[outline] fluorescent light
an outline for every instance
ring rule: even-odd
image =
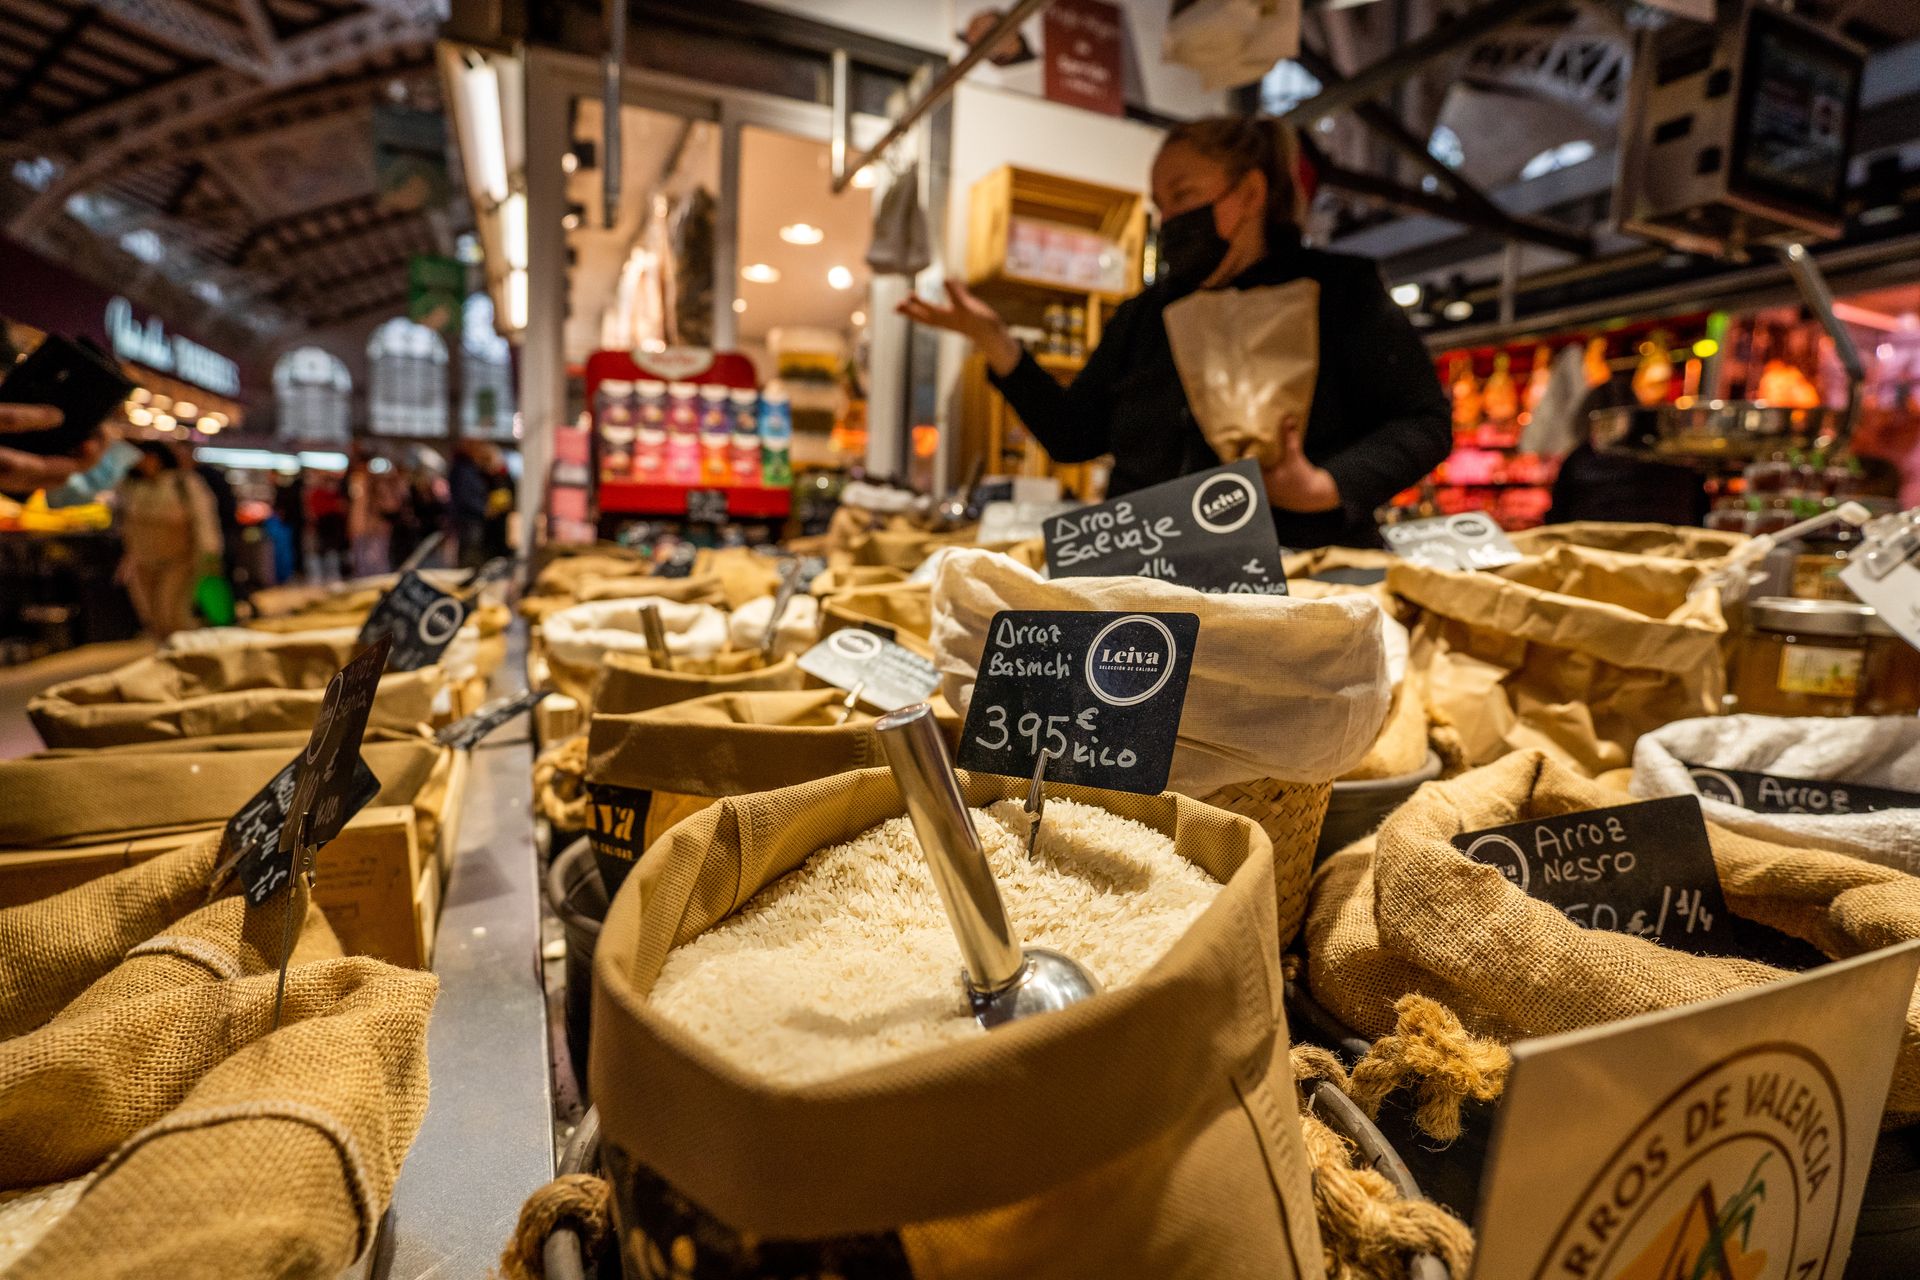
[[[297,456],[298,463],[304,467],[323,470],[345,471],[348,461],[347,455],[341,452],[321,451],[301,451]]]
[[[1457,299],[1447,303],[1442,309],[1442,314],[1445,319],[1452,321],[1461,321],[1471,318],[1474,312],[1473,303],[1463,299]]]
[[[1423,295],[1423,287],[1418,282],[1409,282],[1393,286],[1390,291],[1390,296],[1395,303],[1406,309],[1419,305]]]
[[[461,97],[469,128],[469,144],[465,159],[486,198],[496,204],[506,199],[508,192],[508,172],[499,77],[492,64],[484,59],[477,64],[464,67],[459,81]]]
[[[770,284],[777,283],[781,277],[778,270],[766,263],[752,263],[742,268],[740,272],[741,277],[749,282],[761,284]]]
[[[523,193],[514,193],[500,203],[499,210],[504,257],[509,271],[524,270],[528,264],[528,235],[526,197]]]
[[[835,265],[828,270],[827,277],[828,283],[834,290],[845,290],[851,288],[854,280],[851,271],[843,265]]]
[[[804,222],[797,222],[780,228],[778,234],[781,239],[790,244],[806,246],[820,244],[824,238],[824,231],[820,228]]]
[[[245,470],[299,470],[300,460],[292,455],[262,449],[213,446],[195,447],[194,454],[196,459],[212,465]]]
[[[731,305],[733,310],[736,314],[743,313],[747,308],[747,303],[745,299],[739,298],[735,298]]]
[[[524,331],[528,322],[529,298],[528,273],[523,269],[510,271],[506,278],[506,321],[508,329],[515,331]]]

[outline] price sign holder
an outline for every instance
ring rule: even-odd
[[[1841,781],[1800,779],[1738,769],[1720,768],[1688,763],[1684,764],[1701,795],[1757,813],[1790,814],[1849,815],[1897,809],[1920,809],[1920,793]]]
[[[1920,942],[1907,942],[1802,975],[1682,1007],[1514,1045],[1511,1073],[1499,1105],[1479,1207],[1473,1280],[1646,1280],[1675,1277],[1838,1277],[1846,1270],[1920,960]]]
[[[391,643],[390,670],[413,671],[433,663],[444,653],[466,621],[470,600],[439,590],[414,571],[409,571],[377,602],[360,631],[359,644],[370,645],[383,636]]]
[[[855,692],[860,703],[884,713],[927,700],[939,686],[939,673],[928,659],[868,630],[850,627],[832,633],[798,658],[799,668],[830,686]]]
[[[1031,780],[1042,752],[1053,752],[1044,776],[1053,782],[1148,794],[1165,790],[1199,628],[1198,615],[1187,613],[1129,613],[1086,611],[1001,611],[992,620],[961,739],[957,763],[963,768]]]
[[[540,688],[524,691],[486,704],[470,715],[439,730],[435,736],[438,744],[466,751],[472,750],[489,734],[515,716],[530,709],[552,693],[550,688]]]
[[[1505,533],[1492,519],[1478,512],[1467,512],[1454,515],[1381,526],[1380,530],[1388,548],[1403,558],[1437,568],[1461,570],[1490,569],[1517,562],[1524,558]]]
[[[1280,548],[1258,463],[1247,460],[1183,477],[1044,521],[1045,556],[1051,577],[1096,576],[1143,576],[1172,582],[1210,593],[1287,594]]]

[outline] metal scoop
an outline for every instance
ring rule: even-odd
[[[885,715],[874,724],[959,946],[970,1003],[977,1021],[986,1028],[1024,1017],[1059,1009],[1097,993],[1099,984],[1071,958],[1043,948],[1024,949],[1006,913],[982,846],[968,814],[944,742],[930,707],[923,702]]]
[[[657,604],[650,602],[640,606],[642,628],[651,663],[657,670],[670,671],[674,669],[663,624],[660,617]]]

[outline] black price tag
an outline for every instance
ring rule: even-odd
[[[359,633],[359,642],[365,646],[384,636],[391,642],[390,669],[394,671],[413,671],[431,664],[442,655],[466,621],[469,602],[435,587],[410,570],[377,602]]]
[[[1029,779],[1042,749],[1056,753],[1045,773],[1047,781],[1156,795],[1166,787],[1199,627],[1198,615],[1187,613],[1133,613],[1077,611],[1002,611],[992,621],[961,740],[957,763],[967,769]]]
[[[1381,526],[1381,532],[1389,549],[1403,558],[1439,568],[1463,570],[1489,569],[1517,562],[1523,558],[1506,534],[1492,519],[1478,512],[1467,512],[1454,515]]]
[[[215,889],[245,862],[271,878],[261,895],[268,894],[289,875],[289,868],[275,857],[294,796],[297,780],[296,762],[289,762],[230,819],[225,829],[224,859],[210,880]],[[347,803],[349,821],[377,795],[381,783],[362,759],[357,758],[352,786]]]
[[[799,668],[827,684],[850,691],[859,689],[858,701],[885,713],[929,699],[940,684],[937,670],[929,660],[864,627],[834,631],[798,659]]]
[[[472,571],[462,584],[462,589],[471,592],[496,581],[504,580],[512,575],[518,563],[517,558],[510,556],[502,556],[492,558],[476,569]]]
[[[517,715],[532,708],[553,691],[545,688],[525,691],[487,704],[470,715],[439,730],[435,738],[441,745],[463,750],[472,750],[491,732]]]
[[[380,678],[390,653],[384,638],[365,649],[337,673],[328,686],[305,749],[292,763],[293,785],[283,793],[270,783],[272,811],[280,814],[276,840],[257,840],[262,831],[250,826],[241,835],[256,842],[241,855],[236,868],[250,905],[259,906],[292,876],[301,836],[310,848],[318,848],[330,841],[377,791],[379,785],[360,757],[360,746]]]
[[[1210,593],[1287,594],[1279,544],[1258,464],[1250,459],[1192,475],[1048,519],[1043,525],[1047,563],[1051,576],[1142,576],[1169,581]]]
[[[1530,896],[1553,905],[1582,927],[1640,936],[1677,949],[1703,955],[1746,955],[1740,929],[1724,899],[1698,801],[1692,796],[1678,796],[1527,821],[1454,836],[1453,844],[1470,858],[1494,867]]]
[[[1835,781],[1797,779],[1756,772],[1689,764],[1685,765],[1701,795],[1762,814],[1811,814],[1831,816],[1867,813],[1898,809],[1920,809],[1920,793]]]
[[[644,831],[651,800],[651,791],[588,781],[587,831],[590,849],[599,868],[609,899],[613,895],[645,850]]]
[[[651,576],[666,578],[685,578],[691,576],[697,555],[697,550],[691,544],[681,543],[674,547],[667,559],[659,563],[653,571]]]
[[[690,522],[701,523],[724,523],[728,517],[728,503],[726,491],[719,489],[692,489],[687,494],[687,517]]]

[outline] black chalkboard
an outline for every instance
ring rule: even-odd
[[[1699,803],[1693,796],[1679,796],[1525,821],[1454,836],[1453,844],[1470,858],[1494,867],[1530,896],[1553,905],[1583,927],[1637,935],[1677,949],[1704,955],[1745,955],[1744,937],[1723,896]]]
[[[1043,526],[1046,559],[1051,576],[1143,576],[1169,581],[1211,593],[1288,594],[1279,546],[1258,463],[1245,461],[1191,475],[1048,519]]]
[[[359,642],[367,646],[383,636],[390,640],[389,671],[412,671],[426,666],[439,659],[466,621],[469,606],[468,601],[438,589],[410,570],[375,604],[359,634]]]
[[[586,830],[590,848],[610,898],[645,851],[645,824],[651,801],[651,791],[598,782],[589,780]]]
[[[526,691],[490,702],[466,717],[442,728],[435,736],[438,743],[460,750],[472,750],[491,732],[517,715],[529,710],[550,694],[552,690],[543,688]]]
[[[1199,628],[1198,615],[1187,613],[1135,613],[1080,611],[1003,611],[993,617],[962,735],[957,764],[966,769],[1029,778],[1041,749],[1058,753],[1046,768],[1047,781],[1156,795],[1166,787]]]
[[[687,493],[687,519],[694,523],[724,523],[728,517],[728,495],[723,489],[693,489]]]
[[[1920,793],[1832,780],[1805,780],[1757,772],[1686,764],[1700,795],[1760,813],[1787,814],[1847,815],[1898,809],[1920,809]]]

